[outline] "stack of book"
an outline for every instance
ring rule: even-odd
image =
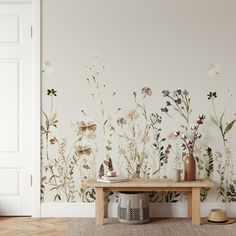
[[[102,176],[102,177],[97,179],[97,181],[107,183],[112,183],[125,182],[129,180],[127,177],[119,176],[112,177],[108,176]]]

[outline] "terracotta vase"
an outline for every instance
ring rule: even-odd
[[[185,156],[184,163],[184,180],[187,181],[195,181],[196,179],[196,166],[195,157],[194,159],[193,154],[188,154]]]

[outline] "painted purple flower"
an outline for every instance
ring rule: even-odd
[[[162,93],[164,97],[165,97],[169,96],[170,92],[169,90],[163,90]]]
[[[118,118],[117,120],[117,124],[121,126],[127,124],[127,123],[126,119],[121,117],[122,118]]]
[[[181,99],[179,98],[175,100],[176,105],[177,104],[181,104]]]
[[[146,97],[147,94],[147,96],[151,96],[152,94],[152,92],[151,88],[147,87],[143,87],[145,88],[142,88],[142,95],[143,93]]]
[[[189,94],[189,93],[185,88],[184,91],[181,93],[185,96],[188,96]]]
[[[181,95],[182,91],[179,89],[173,92],[174,97],[175,96]]]
[[[168,112],[168,108],[164,107],[165,108],[161,108],[161,111],[167,113]]]

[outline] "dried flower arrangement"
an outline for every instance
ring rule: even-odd
[[[196,124],[194,124],[190,125],[190,132],[189,134],[183,133],[181,134],[180,130],[176,130],[174,134],[175,134],[176,137],[180,137],[183,141],[183,142],[180,147],[184,150],[187,150],[189,154],[193,154],[194,152],[195,143],[197,139],[201,138],[201,134],[198,131],[201,124],[203,124],[204,118],[205,120],[205,115],[201,114],[203,115],[199,115],[197,119]]]

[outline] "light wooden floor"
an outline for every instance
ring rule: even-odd
[[[0,236],[34,236],[38,235],[53,236],[63,236],[72,222],[72,218],[42,218],[20,217],[0,217]]]

